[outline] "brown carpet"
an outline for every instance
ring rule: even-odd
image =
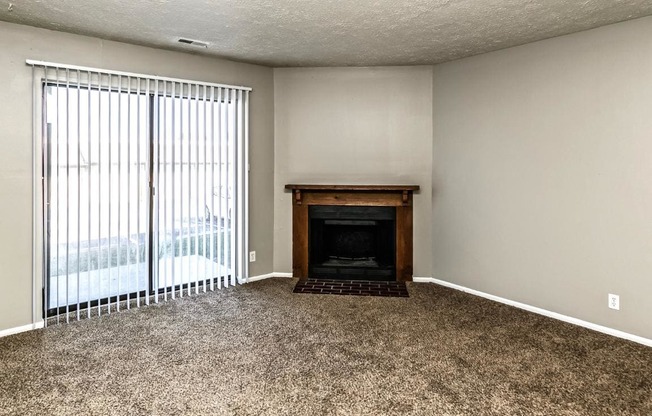
[[[652,349],[431,284],[409,284],[410,298],[310,295],[292,294],[296,279],[273,279],[103,317],[0,338],[0,414],[25,415],[113,414],[118,415],[605,415],[652,415]]]

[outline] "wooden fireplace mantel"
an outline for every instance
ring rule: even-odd
[[[396,276],[398,281],[411,281],[413,273],[413,212],[412,208],[413,192],[419,190],[419,185],[333,185],[311,184],[287,184],[284,188],[293,192],[293,244],[293,277],[307,278],[309,273],[309,248],[308,221],[310,205],[363,206],[391,206],[396,207]]]
[[[420,189],[419,185],[335,185],[287,184],[284,188],[293,191],[295,203],[299,205],[303,204],[303,195],[307,193],[318,193],[320,201],[320,205],[375,205],[383,206],[392,205],[392,197],[388,202],[388,196],[394,194],[400,194],[402,205],[406,205],[411,199],[412,193]],[[358,196],[353,198],[352,193]],[[338,203],[328,203],[328,201],[333,202]]]

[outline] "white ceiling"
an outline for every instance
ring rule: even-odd
[[[182,50],[271,66],[360,66],[434,64],[652,14],[652,0],[348,0],[37,0],[17,0],[8,2],[0,9],[0,20],[167,49]],[[208,48],[199,48],[178,43],[179,36],[208,42]]]

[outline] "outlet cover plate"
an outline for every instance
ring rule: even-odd
[[[619,304],[619,295],[612,294],[608,294],[608,307],[611,309],[618,310],[620,309]]]

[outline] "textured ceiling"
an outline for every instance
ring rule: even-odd
[[[0,20],[155,47],[193,52],[271,66],[354,66],[434,64],[652,14],[652,0],[349,0],[85,0],[5,0],[0,12]],[[199,48],[178,43],[179,36],[208,42],[208,48]]]

